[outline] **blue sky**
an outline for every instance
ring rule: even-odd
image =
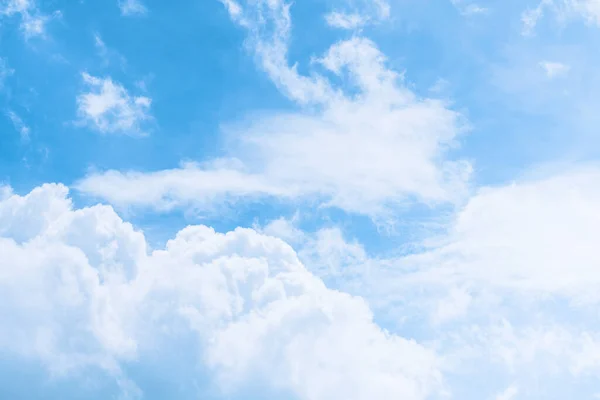
[[[600,259],[595,238],[600,234],[599,89],[600,2],[593,0],[472,1],[468,0],[221,0],[165,2],[149,0],[66,1],[0,0],[0,385],[1,399],[291,399],[306,400],[427,399],[496,400],[598,398],[600,369]]]

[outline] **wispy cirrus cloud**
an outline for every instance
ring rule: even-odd
[[[459,10],[462,15],[467,16],[482,15],[490,13],[490,9],[482,6],[477,3],[466,0],[451,0],[451,3]]]
[[[355,29],[361,27],[367,23],[367,18],[364,16],[356,13],[352,14],[348,14],[335,11],[326,15],[325,19],[328,25],[336,28],[349,29]]]
[[[529,8],[522,13],[523,34],[528,35],[533,33],[538,23],[546,14],[550,14],[554,16],[560,21],[565,21],[575,19],[582,19],[590,25],[600,26],[600,4],[595,0],[541,0],[535,7]]]
[[[21,117],[12,110],[8,110],[6,113],[7,116],[11,121],[15,129],[19,134],[22,140],[26,141],[30,140],[29,139],[31,128],[23,121]]]
[[[8,64],[5,59],[0,57],[0,88],[1,90],[4,86],[6,79],[14,74],[14,69],[10,68]]]
[[[455,145],[467,126],[460,114],[447,107],[443,101],[418,97],[404,84],[402,75],[388,68],[385,55],[368,39],[357,37],[333,44],[322,57],[313,58],[313,63],[342,79],[356,91],[350,94],[321,74],[301,75],[287,60],[287,48],[291,28],[290,5],[277,1],[255,4],[227,3],[233,19],[248,29],[252,51],[256,54],[260,66],[283,93],[299,105],[299,112],[278,114],[231,124],[225,128],[229,145],[222,159],[208,162],[203,165],[228,164],[227,169],[190,164],[183,168],[147,173],[110,171],[89,176],[75,185],[79,190],[123,206],[132,205],[161,208],[165,205],[205,207],[208,199],[237,201],[245,197],[275,196],[295,200],[318,198],[323,204],[383,219],[389,218],[394,207],[409,204],[414,198],[434,205],[457,202],[468,190],[471,167],[467,161],[446,159],[444,153]],[[117,187],[139,188],[137,196],[123,196]],[[219,181],[218,190],[208,197],[196,195],[209,190],[211,181]]]
[[[6,0],[2,3],[0,3],[0,15],[7,17],[19,16],[20,20],[20,27],[23,34],[26,39],[37,37],[44,37],[46,33],[46,26],[48,22],[54,18],[60,17],[61,15],[60,11],[56,11],[52,15],[44,14],[40,9],[36,1],[37,0]]]
[[[375,24],[379,22],[387,20],[390,16],[391,10],[390,4],[385,0],[366,0],[355,2],[333,2],[332,6],[333,10],[325,15],[325,20],[329,26],[336,28],[353,30],[361,28],[369,24]]]
[[[123,16],[127,16],[144,15],[148,12],[147,8],[141,0],[118,0],[118,5]]]

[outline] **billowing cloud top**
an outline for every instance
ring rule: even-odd
[[[68,374],[81,368],[96,368],[112,375],[125,385],[124,364],[153,362],[164,346],[172,347],[171,343],[194,350],[190,368],[202,363],[222,390],[235,394],[251,382],[260,382],[273,390],[286,391],[300,399],[327,399],[340,395],[347,399],[390,398],[421,399],[439,389],[441,378],[436,353],[414,342],[386,332],[374,324],[371,312],[363,300],[328,288],[302,265],[292,248],[279,239],[240,228],[222,235],[205,226],[189,226],[177,233],[164,249],[149,251],[144,235],[121,220],[108,205],[74,210],[63,185],[43,185],[25,196],[11,195],[0,203],[0,218],[3,228],[0,244],[3,256],[0,284],[3,293],[1,346],[12,354],[42,363],[54,374]],[[139,390],[132,381],[123,390]]]

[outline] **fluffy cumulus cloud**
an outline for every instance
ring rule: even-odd
[[[450,159],[446,155],[467,128],[461,115],[440,100],[419,97],[406,86],[402,75],[388,68],[385,57],[372,41],[358,36],[335,43],[313,64],[347,84],[336,85],[322,73],[303,75],[287,62],[287,47],[291,31],[290,6],[282,1],[241,4],[230,2],[226,3],[233,19],[249,31],[251,47],[261,66],[283,93],[301,106],[300,111],[247,119],[224,127],[227,140],[226,153],[223,157],[200,164],[189,164],[173,170],[146,173],[110,171],[89,176],[77,184],[77,189],[120,205],[144,206],[162,209],[166,206],[191,206],[205,208],[214,200],[231,202],[244,197],[253,198],[271,196],[290,200],[319,199],[323,204],[379,218],[388,218],[391,208],[417,199],[433,205],[458,202],[468,191],[471,166],[467,161]],[[127,185],[130,191],[119,190]],[[344,162],[351,157],[352,163]]]
[[[444,373],[462,371],[477,376],[472,365],[491,365],[509,372],[506,389],[498,390],[497,398],[518,398],[534,380],[560,372],[559,382],[569,388],[575,380],[600,373],[600,339],[592,323],[564,325],[576,315],[591,317],[600,284],[594,243],[600,174],[595,166],[590,167],[478,191],[464,207],[444,236],[427,243],[433,250],[394,259],[371,259],[360,244],[345,241],[339,229],[324,229],[311,236],[294,227],[295,221],[276,220],[261,230],[299,244],[300,256],[312,271],[323,277],[342,276],[350,294],[328,289],[321,280],[307,270],[291,247],[281,240],[250,229],[237,229],[224,235],[204,226],[187,226],[161,249],[150,249],[143,234],[119,218],[111,207],[74,208],[63,185],[43,185],[25,196],[15,195],[5,186],[0,197],[0,244],[6,260],[1,269],[0,284],[6,300],[0,312],[3,328],[0,345],[14,356],[40,362],[62,380],[75,370],[99,369],[119,383],[121,392],[142,394],[123,367],[152,361],[156,350],[177,343],[193,348],[195,362],[204,365],[220,391],[234,397],[251,382],[259,382],[272,391],[306,399],[351,398],[390,398],[425,399],[445,392]],[[398,303],[408,318],[429,313],[437,338],[432,349],[389,333],[375,324],[367,303],[356,294],[364,294],[373,306],[389,308],[376,300],[392,299],[392,290],[407,294],[412,301]],[[556,305],[564,299],[570,303],[569,315],[562,315]],[[535,311],[539,320],[532,324],[517,321]],[[451,324],[467,315],[479,323]],[[522,305],[515,312],[511,302]]]
[[[409,329],[433,340],[442,361],[442,370],[450,376],[467,376],[471,379],[485,379],[490,376],[507,385],[497,387],[497,398],[536,398],[560,389],[562,393],[574,393],[584,389],[586,380],[595,380],[600,372],[600,360],[597,309],[599,303],[600,275],[598,254],[595,243],[598,232],[600,170],[594,164],[547,175],[532,176],[509,185],[484,188],[475,193],[451,220],[441,235],[429,237],[407,255],[393,257],[371,256],[360,243],[348,240],[338,228],[319,229],[315,234],[299,234],[294,222],[278,219],[265,226],[264,231],[295,241],[300,256],[315,274],[353,294],[364,296],[380,317],[389,321],[399,329]],[[535,386],[540,377],[553,377],[554,384],[543,388]],[[455,397],[460,395],[461,384],[456,384],[451,391]]]
[[[205,226],[190,226],[182,230],[161,249],[149,250],[143,234],[121,220],[110,207],[100,205],[81,209],[74,209],[65,186],[49,184],[37,188],[25,196],[18,196],[6,190],[0,202],[0,248],[3,255],[0,265],[0,289],[2,293],[0,346],[4,354],[41,363],[60,379],[66,379],[73,370],[99,369],[117,381],[130,396],[144,394],[128,377],[121,365],[150,362],[159,348],[166,352],[184,340],[189,349],[197,349],[194,359],[209,370],[220,390],[233,395],[250,382],[303,399],[345,398],[350,399],[424,399],[440,390],[443,384],[436,354],[418,343],[386,332],[375,324],[368,306],[362,299],[329,289],[300,263],[294,251],[284,241],[242,228],[222,235]]]
[[[533,0],[525,2],[445,0],[426,6],[409,1],[329,0],[312,4],[279,0],[223,0],[186,6],[134,0],[112,0],[104,13],[92,2],[64,3],[64,29],[47,34],[48,4],[32,0],[0,0],[3,45],[0,66],[0,191],[0,398],[40,398],[87,398],[154,399],[213,399],[384,400],[592,398],[600,375],[600,252],[600,168],[598,164],[596,46],[600,2],[589,0]],[[32,74],[31,64],[48,56],[44,79]],[[73,136],[72,127],[101,134]],[[200,213],[209,226],[189,225]],[[52,156],[37,157],[40,148],[50,149]],[[88,41],[72,40],[84,30]],[[23,371],[28,381],[12,379]],[[148,15],[136,21],[120,17]]]
[[[110,134],[142,135],[146,134],[145,128],[152,119],[150,112],[151,99],[145,96],[132,96],[122,85],[108,77],[104,78],[94,76],[83,72],[82,77],[87,90],[81,93],[77,98],[77,110],[79,117],[79,123],[87,126],[101,133]]]

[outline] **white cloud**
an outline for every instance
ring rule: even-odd
[[[14,69],[11,69],[5,59],[0,57],[0,88],[1,90],[4,86],[5,82],[7,78],[14,74]]]
[[[0,200],[4,201],[6,199],[13,195],[13,193],[12,188],[1,183],[0,184]]]
[[[128,283],[120,289],[105,289],[121,304],[139,304],[142,310],[103,311],[97,325],[114,324],[105,331],[101,329],[90,340],[101,345],[102,352],[88,356],[61,348],[61,335],[46,327],[53,324],[44,319],[43,332],[35,335],[36,351],[42,351],[43,361],[59,371],[87,364],[110,366],[111,373],[119,376],[118,360],[136,357],[144,362],[144,339],[138,339],[138,325],[156,327],[146,320],[137,321],[139,313],[190,322],[207,353],[202,353],[223,386],[239,387],[252,369],[261,377],[268,376],[306,399],[330,398],[339,388],[319,381],[314,366],[323,365],[326,354],[323,359],[303,358],[292,367],[290,362],[324,347],[336,355],[362,344],[354,341],[331,345],[340,339],[331,332],[363,332],[353,323],[344,322],[341,327],[317,329],[314,335],[302,331],[301,339],[287,335],[283,345],[276,333],[290,330],[272,320],[305,326],[313,321],[311,311],[335,303],[321,284],[304,271],[308,278],[280,277],[278,271],[295,272],[284,265],[298,265],[293,252],[279,241],[242,229],[223,236],[202,227],[185,228],[166,248],[146,256],[144,239],[128,241],[134,250],[121,251],[121,242],[111,236],[122,223],[107,206],[74,211],[64,198],[66,189],[54,186],[38,189],[26,198],[12,196],[0,205],[0,236],[14,238],[27,256],[33,257],[46,241],[57,252],[65,242],[75,253],[82,251],[90,266],[99,271],[100,281]],[[376,288],[385,302],[386,287],[409,298],[417,308],[432,304],[431,313],[445,323],[470,311],[482,299],[478,292],[467,302],[467,291],[451,289],[460,284],[482,291],[497,291],[506,299],[530,295],[542,301],[549,295],[565,296],[575,300],[598,301],[588,293],[598,293],[597,261],[593,252],[599,194],[596,188],[600,173],[593,167],[543,179],[483,190],[466,205],[438,249],[414,258],[377,262],[379,267],[389,265],[402,279],[381,280],[365,279],[364,267],[372,262],[359,244],[346,242],[336,228],[318,231],[316,243],[309,240],[302,258],[320,261],[309,266],[321,275],[356,275],[364,293]],[[470,323],[452,332],[477,352],[477,359],[466,359],[471,367],[491,358],[518,374],[529,369],[538,377],[556,373],[578,375],[597,371],[600,366],[600,343],[595,333],[554,327],[515,328],[506,323],[494,329],[479,328],[469,337]],[[300,281],[301,293],[318,293],[314,304],[304,297],[290,306],[291,296],[277,295],[268,278],[257,284],[241,285],[272,274],[276,283],[285,280],[283,294]],[[326,377],[337,376],[333,369],[343,364],[343,376],[365,373],[362,368],[372,368],[376,360],[356,371],[345,357],[339,364],[328,363],[317,372]],[[40,291],[40,284],[29,290],[38,293],[54,290],[74,299],[73,289],[53,284]],[[447,304],[439,303],[427,284],[448,289]],[[271,233],[286,235],[293,231],[288,223],[275,223]],[[212,343],[206,344],[204,337],[215,337],[212,329],[223,317],[227,321]],[[165,310],[155,311],[159,304],[170,304],[182,311],[174,317]],[[358,308],[349,305],[343,315],[365,320]],[[362,399],[362,389],[352,386],[343,398]],[[19,265],[23,256],[6,247],[5,252]],[[73,262],[66,256],[52,256],[65,268]],[[483,303],[484,312],[496,318],[498,309]],[[295,319],[297,309],[309,310],[307,319]],[[387,363],[378,345],[368,349]],[[279,301],[260,303],[270,296],[286,300],[281,307]],[[175,326],[175,334],[182,327],[169,320],[160,327]],[[462,352],[459,342],[444,350]],[[261,350],[274,346],[276,350],[264,357]],[[394,386],[391,393],[410,393]],[[65,222],[78,215],[82,222]],[[44,310],[46,319],[57,312]],[[28,330],[22,340],[33,340]],[[363,378],[370,381],[378,380],[379,375]],[[287,354],[285,361],[274,353]],[[44,296],[43,304],[54,304]],[[376,390],[359,381],[367,390]],[[410,297],[419,291],[423,297]],[[247,311],[256,305],[260,311]],[[384,284],[382,289],[371,284]],[[296,378],[291,380],[293,367]]]
[[[474,343],[482,349],[481,353],[488,353],[492,360],[505,366],[516,375],[524,372],[531,377],[550,374],[564,378],[564,376],[579,377],[590,373],[595,374],[600,371],[600,343],[597,332],[578,329],[555,325],[536,326],[535,323],[519,328],[505,320],[485,330],[477,328],[471,331],[472,335],[465,330],[463,340]]]
[[[389,399],[424,400],[438,391],[442,382],[435,353],[416,343],[386,332],[375,325],[368,307],[362,299],[328,289],[299,262],[293,250],[282,241],[247,229],[220,234],[205,226],[191,226],[182,230],[162,249],[149,252],[143,235],[118,217],[109,206],[74,209],[63,185],[44,185],[24,197],[8,194],[0,203],[0,291],[4,294],[0,312],[0,348],[3,353],[39,361],[57,376],[91,367],[100,368],[131,390],[138,392],[120,368],[121,362],[136,363],[155,362],[162,352],[169,353],[178,346],[199,349],[192,362],[204,364],[223,391],[233,393],[251,381],[275,390],[284,390],[299,399],[312,400],[346,399],[350,400]]]
[[[447,235],[430,239],[422,244],[425,250],[412,250],[413,255],[382,258],[370,256],[358,242],[346,240],[339,229],[322,229],[313,234],[305,233],[298,247],[300,257],[313,272],[335,287],[365,298],[374,310],[379,320],[388,322],[397,329],[422,333],[436,343],[445,371],[472,379],[515,380],[514,387],[525,388],[514,398],[536,398],[545,392],[534,384],[541,379],[551,379],[563,388],[577,388],[583,378],[596,376],[600,371],[600,341],[596,319],[600,279],[599,262],[594,240],[598,235],[600,205],[600,168],[591,167],[563,172],[555,176],[531,178],[512,185],[483,189],[471,199],[449,227]],[[500,394],[506,396],[516,396],[512,389]],[[489,392],[476,398],[495,398]]]
[[[543,0],[537,7],[524,11],[521,16],[522,28],[522,34],[526,36],[530,35],[534,32],[539,20],[543,17],[544,13],[544,7],[548,2],[547,0]]]
[[[600,2],[596,0],[580,0],[573,2],[573,6],[575,10],[582,14],[585,19],[589,22],[600,26]]]
[[[325,20],[329,26],[336,28],[347,29],[357,29],[371,23],[376,23],[387,20],[390,16],[390,4],[385,0],[365,0],[361,1],[350,1],[332,2],[333,10],[325,14]]]
[[[144,4],[139,0],[118,0],[118,4],[121,11],[122,15],[127,16],[138,15],[142,15],[146,14],[148,10]]]
[[[131,96],[123,86],[109,78],[98,78],[83,72],[82,77],[89,91],[80,94],[77,98],[78,114],[80,118],[80,123],[86,124],[102,133],[116,133],[132,135],[145,135],[144,124],[152,120],[150,113],[151,98],[143,96]]]
[[[432,334],[450,370],[476,374],[473,364],[496,362],[524,383],[559,372],[564,385],[574,385],[574,377],[597,372],[600,368],[600,343],[594,318],[596,306],[600,301],[600,261],[595,240],[600,234],[600,168],[589,166],[565,171],[555,175],[533,178],[505,186],[484,188],[474,195],[450,222],[444,235],[426,239],[408,254],[386,258],[369,256],[360,244],[345,239],[339,230],[324,230],[305,238],[299,249],[299,254],[317,275],[354,295],[364,296],[379,316],[401,327],[405,324],[418,331],[423,330]],[[498,327],[497,320],[508,319]],[[519,322],[514,327],[509,321]]]
[[[600,26],[600,2],[597,0],[541,0],[535,8],[530,8],[522,13],[523,34],[528,35],[533,33],[538,23],[547,11],[554,15],[559,21],[564,21],[572,19],[582,19],[590,24]]]
[[[242,20],[241,18],[242,16],[242,9],[240,5],[237,1],[233,0],[221,0],[221,3],[225,6],[231,17],[233,19],[239,22],[243,21]]]
[[[113,49],[108,47],[102,38],[100,34],[96,33],[94,35],[94,44],[96,48],[97,53],[102,62],[104,66],[107,66],[114,62],[118,64],[122,67],[126,66],[128,60],[118,52]]]
[[[600,168],[594,165],[568,168],[550,175],[540,175],[502,186],[480,188],[448,222],[441,235],[427,238],[408,254],[387,259],[369,257],[358,243],[346,242],[339,230],[321,230],[316,238],[304,237],[301,250],[320,277],[337,274],[344,268],[351,267],[348,279],[357,271],[362,275],[358,277],[382,298],[392,295],[393,291],[403,291],[413,287],[429,286],[438,293],[427,292],[428,296],[422,306],[430,307],[435,320],[436,313],[447,314],[456,306],[456,317],[464,314],[468,305],[478,307],[480,298],[495,293],[506,299],[541,301],[567,300],[571,306],[576,307],[600,303],[600,270],[595,266],[600,265],[600,256],[596,249],[595,239],[600,233]],[[444,304],[451,309],[438,309],[437,304]]]
[[[361,27],[366,24],[368,20],[365,16],[358,14],[348,14],[335,11],[326,15],[325,17],[327,24],[331,26],[336,28],[349,29],[355,29]]]
[[[325,15],[325,19],[328,25],[335,28],[346,29],[352,30],[360,28],[370,23],[376,23],[389,19],[391,10],[389,3],[385,0],[363,0],[365,1],[333,2],[334,9]]]
[[[468,1],[462,0],[451,0],[451,3],[459,10],[462,15],[467,16],[471,16],[481,14],[487,14],[491,11],[488,8],[480,6],[479,4]]]
[[[471,166],[462,162],[440,161],[440,156],[460,131],[457,114],[445,108],[442,103],[434,101],[415,102],[402,100],[404,93],[392,93],[398,98],[378,105],[384,94],[374,90],[371,99],[336,103],[333,108],[320,115],[284,114],[229,128],[230,142],[235,144],[229,149],[230,156],[242,162],[226,162],[226,166],[187,164],[182,168],[151,173],[124,173],[113,171],[89,176],[77,185],[78,189],[120,205],[146,206],[161,209],[168,207],[186,207],[211,208],[211,201],[249,199],[261,196],[275,196],[290,200],[297,199],[321,198],[325,204],[350,211],[373,216],[388,217],[390,208],[410,202],[413,196],[431,204],[457,201],[465,194]],[[381,91],[387,90],[382,82]],[[125,192],[118,188],[130,188]]]
[[[519,391],[518,392],[518,387],[514,385],[512,385],[507,388],[501,393],[496,396],[496,400],[514,400],[516,397]]]
[[[223,159],[177,169],[143,174],[111,171],[90,176],[77,185],[78,189],[121,205],[143,205],[157,208],[186,206],[205,207],[208,199],[235,201],[242,197],[277,196],[289,199],[320,199],[325,205],[384,219],[391,219],[391,210],[416,199],[434,205],[459,201],[467,193],[471,167],[468,162],[447,160],[444,156],[465,129],[461,115],[450,109],[441,101],[418,97],[404,85],[402,75],[388,68],[385,57],[370,40],[358,37],[336,43],[320,58],[313,59],[312,66],[326,69],[345,82],[340,88],[321,74],[300,75],[287,61],[287,43],[291,28],[289,5],[280,1],[262,2],[254,7],[228,3],[233,17],[249,29],[254,50],[262,67],[281,90],[301,106],[309,105],[297,112],[262,116],[225,127],[229,145]],[[214,168],[215,162],[232,164],[227,167]],[[119,187],[128,187],[135,196],[124,193]]]
[[[53,16],[43,14],[40,10],[35,0],[7,0],[0,4],[0,14],[9,17],[17,15],[21,18],[20,28],[25,38],[41,37],[45,36],[46,24],[54,17],[60,16],[60,12],[56,12]]]
[[[10,110],[7,113],[8,118],[10,119],[15,129],[20,135],[22,140],[28,140],[30,133],[30,128],[14,111]]]
[[[463,289],[453,288],[447,296],[439,301],[432,316],[434,324],[441,324],[466,315],[469,306],[472,300],[472,298],[467,291]]]
[[[468,282],[527,295],[537,293],[564,297],[581,301],[599,301],[600,271],[596,266],[600,263],[600,258],[594,238],[600,234],[600,189],[600,169],[591,166],[577,169],[546,178],[518,183],[507,186],[480,189],[457,216],[446,237],[442,239],[443,245],[422,257],[421,261],[430,266],[427,276],[433,279],[446,282]]]
[[[106,59],[108,53],[108,49],[106,45],[99,34],[96,33],[94,36],[94,43],[97,50],[101,58]]]
[[[476,4],[468,4],[462,11],[463,15],[471,15],[486,14],[490,12],[491,11],[487,8],[483,7]]]
[[[552,78],[560,76],[565,74],[569,72],[570,66],[558,62],[544,61],[539,64],[541,68],[545,71],[548,78]]]
[[[351,242],[347,242],[339,228],[324,228],[319,230],[311,237],[307,237],[300,251],[301,257],[311,265],[311,270],[319,276],[326,278],[335,278],[343,276],[346,284],[354,278],[359,277],[362,279],[368,275],[368,257],[362,245],[355,241]]]
[[[319,103],[328,102],[335,93],[325,78],[319,75],[305,76],[298,74],[296,66],[289,66],[287,58],[288,46],[292,27],[290,11],[291,5],[282,0],[250,2],[243,7],[233,0],[222,1],[231,15],[231,19],[249,31],[249,45],[256,54],[261,66],[283,93],[292,99],[302,104]]]
[[[267,235],[279,238],[291,244],[303,242],[305,238],[305,233],[294,225],[298,218],[297,213],[292,219],[288,219],[281,217],[271,221],[263,227],[257,226],[254,228]]]
[[[120,205],[150,206],[156,208],[191,206],[205,208],[211,205],[210,200],[235,200],[260,196],[276,196],[286,199],[320,197],[328,204],[350,211],[376,216],[386,214],[386,209],[410,200],[412,195],[432,203],[456,200],[465,192],[469,169],[467,164],[448,162],[438,163],[437,159],[445,144],[450,144],[459,129],[456,125],[457,115],[434,101],[412,104],[407,104],[396,109],[390,104],[379,104],[375,101],[342,102],[322,115],[281,115],[253,122],[248,126],[230,128],[231,141],[237,147],[231,149],[231,156],[241,159],[243,164],[229,162],[224,166],[188,164],[179,169],[149,173],[124,173],[113,171],[88,177],[77,185],[78,189]]]
[[[563,387],[575,389],[582,378],[596,376],[600,371],[600,339],[595,318],[600,284],[599,264],[594,242],[600,213],[599,169],[591,167],[554,176],[532,179],[508,186],[484,189],[473,198],[457,216],[446,237],[430,239],[423,244],[425,251],[386,259],[369,255],[359,243],[346,240],[339,229],[322,229],[313,234],[305,233],[298,245],[299,256],[313,272],[335,287],[356,295],[364,296],[376,313],[379,320],[386,321],[399,330],[423,333],[435,342],[446,371],[473,379],[516,380],[514,387],[529,388],[516,394],[512,388],[498,395],[533,398],[544,393],[534,384],[541,379],[551,379]],[[489,392],[477,398],[495,398]]]
[[[255,176],[226,167],[221,167],[217,165],[201,166],[194,164],[186,164],[178,169],[161,171],[153,173],[125,172],[113,171],[89,176],[76,185],[77,189],[93,196],[107,198],[110,202],[122,206],[152,207],[158,210],[168,210],[174,207],[195,207],[209,210],[214,206],[230,198],[236,199],[241,197],[272,196],[284,197],[295,194],[285,188],[278,188],[271,185],[259,176]]]

